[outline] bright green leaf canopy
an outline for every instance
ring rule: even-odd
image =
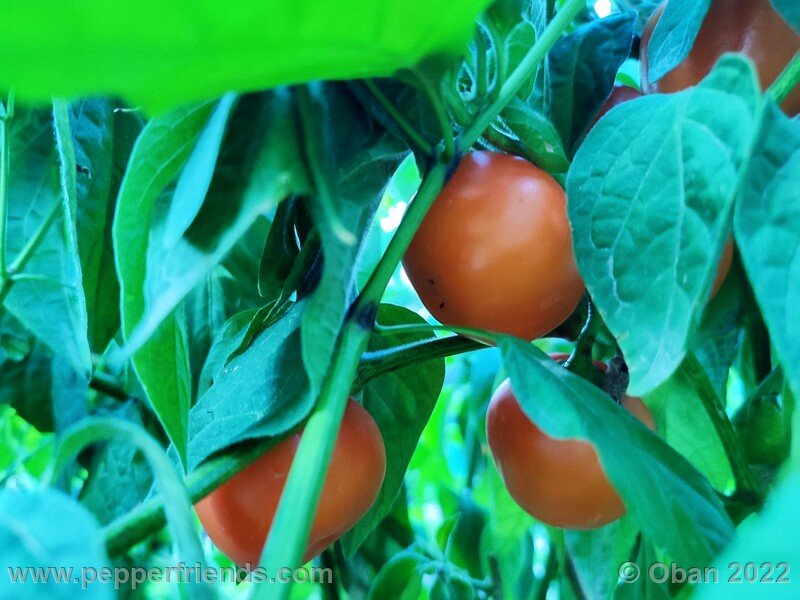
[[[154,112],[188,101],[217,96],[228,91],[249,91],[319,79],[345,79],[388,75],[401,68],[409,67],[431,54],[460,52],[472,33],[476,16],[489,2],[485,0],[382,0],[378,1],[336,0],[295,1],[289,0],[224,0],[162,2],[157,0],[46,0],[35,3],[13,3],[5,5],[0,26],[0,54],[4,66],[0,72],[0,89],[12,88],[25,100],[45,100],[52,96],[68,97],[97,94],[119,95]]]

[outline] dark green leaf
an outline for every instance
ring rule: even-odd
[[[628,57],[632,43],[634,19],[633,12],[615,15],[583,25],[574,32],[561,38],[553,47],[548,57],[549,91],[549,116],[560,134],[566,148],[570,149],[580,137],[612,90],[618,69]]]
[[[137,446],[124,439],[112,439],[102,446],[94,456],[88,469],[88,476],[81,490],[80,500],[93,514],[101,524],[105,525],[132,510],[145,498],[153,483],[153,476],[150,468]],[[140,420],[136,406],[127,402],[119,411],[119,416],[140,424]]]
[[[568,205],[578,266],[597,308],[623,350],[631,373],[631,392],[642,395],[664,381],[682,361],[688,340],[702,315],[730,227],[729,220],[739,176],[752,133],[753,116],[759,92],[751,66],[737,57],[726,57],[703,84],[692,90],[669,96],[650,96],[631,101],[612,110],[595,126],[579,150],[567,178]]]
[[[240,348],[244,337],[249,325],[257,313],[255,308],[238,313],[229,319],[217,333],[210,347],[199,378],[197,393],[198,397],[202,396],[216,380],[233,352]]]
[[[300,356],[300,324],[305,302],[295,305],[279,320],[258,335],[245,351],[225,365],[215,378],[213,384],[192,409],[189,419],[190,442],[187,462],[192,469],[213,453],[241,440],[278,435],[287,431],[300,422],[308,413],[316,396],[310,392],[309,383]]]
[[[91,370],[91,360],[87,331],[87,317],[75,229],[74,200],[63,197],[53,125],[53,112],[41,110],[17,110],[10,127],[10,151],[13,158],[10,168],[7,256],[14,261],[29,243],[37,244],[28,262],[21,270],[21,277],[15,280],[4,306],[57,354],[68,359],[76,370],[87,373]]]
[[[197,390],[200,383],[202,369],[206,363],[208,355],[217,334],[225,324],[225,307],[223,290],[217,275],[213,271],[206,274],[200,284],[193,289],[185,299],[183,308],[186,320],[187,336],[191,373],[193,398],[197,397]]]
[[[732,524],[709,482],[657,435],[653,433],[593,385],[566,370],[530,344],[514,338],[502,337],[498,343],[516,395],[526,415],[550,436],[558,438],[577,438],[589,440],[597,451],[604,470],[622,497],[629,513],[643,531],[676,562],[683,565],[706,564],[730,542],[734,532]]]
[[[280,296],[284,283],[291,272],[299,251],[295,228],[296,210],[302,210],[300,199],[289,198],[278,206],[271,224],[261,257],[259,272],[258,286],[260,295],[268,301],[275,300]]]
[[[800,395],[800,321],[793,316],[800,300],[800,206],[797,201],[797,191],[800,187],[800,122],[790,120],[770,101],[765,105],[761,126],[749,165],[741,196],[737,205],[734,223],[736,237],[745,267],[773,344],[795,396]]]

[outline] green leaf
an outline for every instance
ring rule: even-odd
[[[69,194],[69,203],[73,207],[88,319],[89,341],[94,352],[103,352],[119,327],[119,287],[116,277],[111,230],[117,191],[120,183],[119,169],[124,170],[134,140],[141,128],[141,120],[132,112],[117,111],[113,100],[83,100],[70,104],[56,102],[54,106],[61,116],[56,122],[59,129],[59,147],[60,161]]]
[[[125,439],[111,439],[95,453],[87,469],[88,475],[80,493],[81,503],[89,509],[101,524],[105,525],[134,509],[147,495],[153,484],[153,474],[145,458],[136,445]],[[141,425],[141,421],[136,406],[129,402],[122,406],[116,415]]]
[[[660,435],[706,477],[714,488],[724,493],[732,479],[731,467],[719,437],[701,399],[701,394],[713,394],[712,402],[720,403],[720,399],[716,396],[709,380],[704,381],[698,380],[697,372],[685,361],[672,376],[652,392],[646,396],[647,404],[653,411]]]
[[[800,396],[800,322],[792,316],[800,299],[800,207],[796,201],[800,182],[800,122],[790,120],[771,101],[765,105],[760,129],[748,168],[745,181],[736,210],[734,222],[735,233],[745,267],[770,335],[771,340],[795,396]]]
[[[217,333],[207,354],[206,359],[199,377],[197,396],[202,396],[216,380],[233,352],[240,348],[249,325],[258,312],[255,308],[238,313],[229,319]]]
[[[164,244],[168,247],[175,245],[187,230],[199,212],[211,182],[228,121],[237,101],[237,95],[229,93],[222,97],[213,109],[206,125],[198,137],[196,144],[177,181],[164,226]]]
[[[566,148],[570,149],[581,136],[612,90],[618,69],[628,57],[632,43],[634,19],[633,12],[615,15],[580,26],[576,31],[559,39],[548,55],[549,95],[549,116],[560,134]]]
[[[428,421],[441,389],[444,378],[444,359],[436,359],[417,366],[386,374],[369,382],[362,393],[364,406],[375,420],[383,437],[387,459],[386,474],[379,495],[368,513],[342,539],[343,550],[347,556],[352,556],[364,540],[389,512],[402,486],[405,474],[422,432]],[[393,305],[383,304],[379,307],[377,319],[382,325],[415,324],[425,324],[425,320],[409,309]],[[429,338],[427,334],[378,333],[372,336],[367,352],[376,352]]]
[[[565,544],[585,598],[611,598],[618,581],[618,566],[627,561],[632,552],[639,529],[634,520],[627,516],[596,530],[584,531],[564,531]]]
[[[302,210],[299,199],[289,198],[278,206],[271,224],[261,257],[258,282],[259,292],[267,301],[275,300],[280,297],[284,282],[290,275],[299,251],[295,228],[295,218],[297,210]]]
[[[0,404],[10,404],[22,418],[42,432],[53,431],[54,425],[52,395],[52,356],[45,346],[17,323],[11,316],[5,315],[0,318],[0,328],[6,343],[11,343],[11,337],[17,349],[15,355],[3,357],[0,361]]]
[[[295,305],[283,316],[255,338],[248,348],[225,365],[215,378],[213,384],[192,409],[189,419],[189,431],[190,437],[188,463],[191,470],[213,453],[241,440],[279,435],[297,425],[309,412],[316,396],[310,391],[309,384],[300,356],[300,324],[305,302]]]
[[[759,515],[743,524],[735,542],[713,563],[719,574],[719,581],[696,587],[696,596],[702,600],[721,600],[763,598],[790,598],[797,594],[795,566],[800,562],[800,547],[797,543],[800,532],[800,515],[796,509],[800,502],[800,470],[794,469],[770,496],[765,507]],[[739,573],[739,582],[730,580],[736,573],[732,562],[743,566],[754,562],[756,582],[750,583],[746,577],[753,577],[753,568],[748,566],[748,571]],[[786,583],[768,583],[766,578],[776,581],[783,575]]]
[[[781,15],[790,25],[796,32],[800,33],[800,5],[797,4],[795,0],[772,0],[773,5]]]
[[[217,274],[212,271],[205,275],[200,284],[191,291],[184,301],[183,310],[186,320],[187,337],[190,363],[193,398],[197,397],[197,389],[200,384],[201,374],[211,348],[217,334],[224,326],[226,322],[226,314],[223,290]]]
[[[388,182],[407,152],[394,138],[374,127],[358,102],[344,85],[312,85],[306,90],[298,91],[298,97],[306,149],[306,156],[315,189],[308,206],[320,236],[323,255],[322,279],[310,297],[303,316],[302,333],[303,360],[313,386],[319,386],[328,369],[340,327],[353,298],[356,274],[356,260],[363,245],[370,224]]]
[[[388,598],[399,600],[418,600],[423,590],[422,577],[424,568],[429,561],[425,556],[416,552],[409,550],[396,555],[387,562],[376,576],[369,591],[368,600],[381,600]]]
[[[16,261],[28,247],[32,250],[29,260],[21,268],[20,278],[14,280],[4,306],[56,354],[65,358],[80,372],[88,373],[92,367],[87,331],[87,316],[75,230],[74,202],[62,194],[53,124],[52,111],[19,109],[11,121],[9,141],[12,158],[9,177],[9,198],[7,230],[7,256]]]
[[[85,508],[64,494],[53,489],[43,489],[24,491],[5,489],[0,492],[0,512],[4,516],[0,522],[0,562],[9,570],[0,580],[0,596],[7,598],[24,597],[36,600],[65,599],[77,595],[103,599],[115,597],[110,585],[95,585],[87,588],[80,588],[81,576],[86,576],[85,569],[111,569],[101,533],[97,523]],[[27,568],[34,570],[51,568],[60,569],[65,581],[57,582],[55,573],[50,574],[50,581],[32,583],[33,573],[27,572],[28,584],[12,583],[10,570],[25,576]]]
[[[676,562],[683,565],[706,564],[730,542],[735,531],[718,498],[706,479],[658,436],[644,426],[596,387],[566,370],[530,344],[504,335],[498,342],[517,398],[526,415],[550,436],[560,439],[577,438],[590,441],[597,451],[604,470],[625,502],[628,512],[647,535]]]
[[[115,228],[118,252],[126,253],[128,261],[138,265],[134,288],[123,282],[123,295],[137,295],[137,310],[125,319],[126,331],[138,320],[137,331],[126,339],[130,351],[137,349],[208,271],[217,265],[246,233],[261,215],[274,207],[292,191],[302,190],[305,183],[299,156],[290,94],[285,89],[274,92],[241,97],[230,119],[205,201],[188,229],[177,242],[166,237],[165,213],[170,203],[169,193],[158,195],[177,175],[184,165],[210,115],[211,105],[206,104],[175,112],[151,122],[139,140],[121,191]]]
[[[570,165],[566,156],[559,133],[551,122],[539,112],[530,107],[514,97],[501,113],[502,121],[513,134],[509,138],[510,146],[503,145],[503,149],[523,157],[549,173],[565,173]]]
[[[301,10],[290,0],[276,0],[267,4],[250,0],[234,5],[218,0],[202,3],[182,0],[166,5],[155,0],[144,0],[112,10],[102,0],[65,0],[40,11],[25,3],[9,8],[0,24],[0,55],[5,56],[0,88],[12,88],[24,99],[36,100],[94,94],[117,95],[155,111],[197,99],[213,97],[232,90],[249,91],[314,80],[388,76],[399,69],[413,66],[429,54],[461,52],[474,31],[474,20],[489,0],[468,0],[454,4],[440,0],[388,0],[379,3],[321,0]]]
[[[688,55],[711,4],[711,0],[669,0],[653,32],[649,47],[649,73],[650,83],[654,83],[681,63]]]
[[[137,139],[119,192],[113,228],[113,236],[121,293],[121,315],[123,336],[129,343],[148,308],[145,294],[151,225],[163,191],[176,176],[190,155],[195,141],[205,125],[212,108],[211,102],[180,109],[150,121]],[[185,459],[187,419],[191,394],[189,360],[184,330],[176,316],[172,315],[160,322],[138,345],[131,361],[147,398],[181,457]]]
[[[705,310],[701,323],[690,344],[718,397],[724,401],[727,395],[727,383],[730,369],[735,360],[739,346],[740,330],[744,309],[742,297],[743,276],[738,268],[734,268],[729,274],[726,282]]]
[[[597,308],[623,350],[631,374],[631,393],[643,395],[667,379],[683,360],[688,339],[696,328],[707,300],[729,230],[729,220],[741,167],[751,140],[754,111],[759,93],[751,65],[736,57],[724,58],[704,83],[692,90],[668,96],[651,96],[633,100],[613,109],[594,127],[579,150],[567,178],[568,205],[578,266]]]

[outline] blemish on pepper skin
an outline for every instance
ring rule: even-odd
[[[434,285],[434,279],[432,278],[427,278],[427,282],[431,285]]]
[[[442,308],[444,308],[445,304],[443,301],[439,306],[440,310]]]

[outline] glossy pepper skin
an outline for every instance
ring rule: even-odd
[[[544,335],[565,321],[575,309],[585,289],[576,265],[564,191],[551,176],[522,158],[493,152],[480,151],[467,154],[430,209],[412,241],[403,261],[408,277],[428,310],[443,324],[507,333],[530,340]]]
[[[221,551],[240,566],[256,566],[269,531],[303,432],[299,432],[280,442],[255,461],[196,504],[195,509],[207,533]],[[304,560],[313,558],[357,523],[375,502],[383,482],[386,466],[385,448],[381,434],[374,420],[360,404],[350,399],[347,404],[313,523]]]
[[[762,88],[766,90],[773,82],[800,49],[800,38],[776,11],[769,0],[713,0],[689,55],[683,62],[657,82],[651,82],[649,75],[649,49],[653,31],[666,6],[665,2],[655,11],[644,28],[641,47],[641,70],[643,90],[647,93],[674,93],[696,85],[705,77],[723,54],[733,52],[743,53],[753,60],[757,68]],[[796,88],[782,104],[784,111],[791,116],[800,114],[800,88]]]
[[[604,472],[595,449],[588,441],[577,439],[557,439],[550,437],[527,417],[515,396],[508,379],[495,392],[490,402],[486,419],[487,438],[495,463],[510,494],[521,508],[542,522],[558,528],[585,530],[600,527],[620,518],[625,512],[624,503]],[[621,403],[631,414],[652,430],[656,428],[651,414],[640,398],[624,396]],[[554,360],[563,361],[564,355],[554,355]],[[607,367],[601,363],[595,363],[602,371]]]

